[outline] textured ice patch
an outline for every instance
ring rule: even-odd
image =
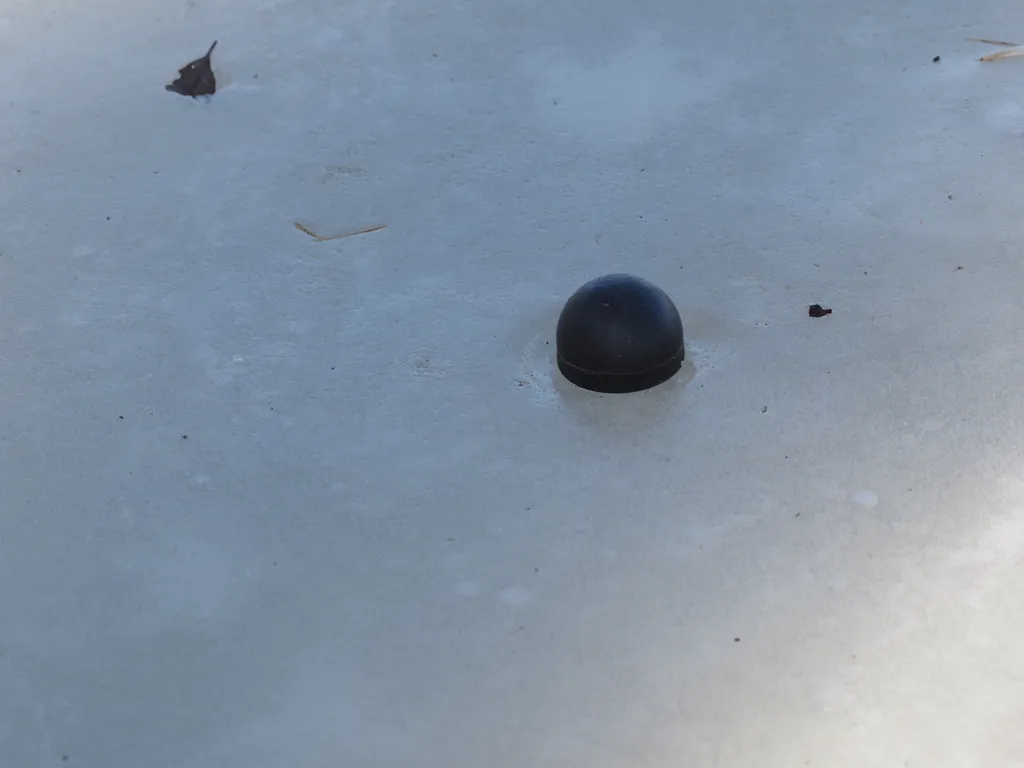
[[[567,132],[596,144],[631,143],[648,140],[652,135],[684,119],[693,105],[719,99],[738,77],[734,66],[725,61],[708,72],[706,61],[699,68],[683,59],[679,49],[662,45],[655,34],[645,34],[635,39],[631,46],[599,64],[585,64],[566,50],[550,50],[529,62],[526,75],[536,80],[535,99],[539,113],[560,131]]]
[[[542,402],[555,402],[559,399],[556,384],[557,363],[554,338],[552,332],[546,331],[532,338],[523,351],[521,359],[523,376],[513,380],[520,387],[528,387]]]
[[[1016,102],[1006,102],[989,108],[986,113],[986,122],[997,131],[1015,136],[1024,135],[1024,106]]]
[[[879,499],[878,495],[872,491],[868,490],[860,490],[855,492],[851,496],[851,500],[855,503],[863,507],[870,509],[878,505]]]
[[[480,583],[475,581],[462,581],[455,585],[455,592],[460,596],[470,598],[479,596],[482,591],[482,587]]]
[[[532,601],[533,597],[532,593],[521,587],[515,586],[506,589],[501,592],[500,597],[501,601],[508,605],[517,606],[524,605]]]
[[[687,338],[686,345],[686,355],[693,365],[697,375],[708,373],[727,362],[733,356],[730,350],[720,345],[712,344],[706,344]]]
[[[241,603],[252,584],[251,574],[231,552],[205,539],[183,531],[169,531],[135,542],[117,558],[119,568],[133,583],[142,587],[153,599],[146,602],[151,622],[174,624],[213,617]]]

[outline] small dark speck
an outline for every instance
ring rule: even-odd
[[[124,416],[123,415],[119,415],[118,419],[123,420],[124,418]]]
[[[761,413],[766,413],[768,409],[767,406],[763,406],[761,409]]]
[[[181,438],[183,440],[187,440],[188,438],[188,436],[186,435],[182,435]]]
[[[953,200],[953,198],[952,194],[948,194],[948,200]]]
[[[62,755],[61,760],[64,762],[68,761],[69,757],[69,755],[65,755]]]
[[[257,74],[253,74],[253,79],[258,79],[259,75]]]
[[[110,221],[112,217],[108,216],[106,218],[107,221]]]
[[[941,57],[937,55],[932,59],[933,63],[937,63],[940,62],[941,58]]]
[[[335,368],[333,365],[331,368],[332,372],[333,370],[334,372]]]
[[[539,567],[535,567],[534,570],[535,573],[539,573]]]
[[[959,265],[956,267],[956,271],[961,271],[965,268],[963,266]]]
[[[741,639],[739,637],[735,637],[734,640],[734,642],[739,643]]]
[[[436,53],[432,53],[432,57],[436,58],[439,55]]]
[[[552,100],[552,104],[557,106],[559,103],[559,101],[557,100]]]
[[[795,514],[795,517],[799,517],[801,513],[800,514],[799,512]]]

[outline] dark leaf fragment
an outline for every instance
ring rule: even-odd
[[[813,318],[820,318],[832,314],[833,309],[824,308],[819,304],[814,304],[809,306],[808,311],[809,316]]]
[[[216,82],[211,63],[211,55],[218,42],[214,41],[207,53],[202,57],[186,65],[179,70],[179,77],[172,83],[165,86],[165,90],[185,96],[197,97],[207,95],[213,95],[216,91]]]

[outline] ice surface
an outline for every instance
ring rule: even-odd
[[[8,0],[0,5],[2,53],[0,299],[0,766],[105,768],[508,768],[1024,766],[1024,601],[1024,348],[1024,60],[978,64],[993,49],[965,37],[1024,39],[1024,10],[1012,2],[498,2]],[[588,279],[625,270],[654,281],[675,299],[687,328],[688,367],[668,385],[634,396],[598,396],[569,387],[552,365],[554,325],[563,300]],[[163,88],[216,38],[217,95],[193,101]],[[387,224],[371,234],[317,243],[294,224],[324,235]],[[809,319],[810,303],[832,307],[831,317]]]

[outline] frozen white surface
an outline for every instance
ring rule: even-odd
[[[0,764],[6,768],[315,768],[958,767],[1024,766],[1024,347],[1024,60],[978,64],[994,48],[964,41],[967,35],[1024,40],[1024,9],[1008,0],[865,2],[491,2],[4,0],[0,5],[2,230],[0,237]],[[598,396],[572,389],[552,371],[553,328],[562,303],[582,282],[611,271],[630,271],[659,283],[677,302],[687,330],[689,365],[673,383],[636,396]],[[171,95],[162,86],[212,42],[221,91],[208,102]],[[326,235],[386,222],[381,232],[319,244],[293,227],[297,220]],[[834,308],[830,318],[807,318],[810,302]]]

